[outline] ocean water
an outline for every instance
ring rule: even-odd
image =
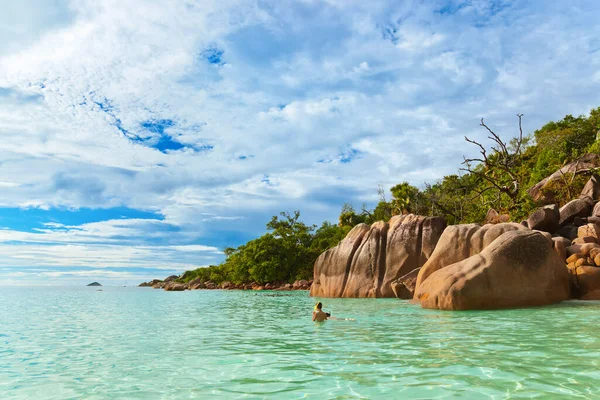
[[[421,399],[444,398],[600,398],[600,302],[569,302],[550,307],[486,312],[446,312],[426,310],[396,299],[323,299],[324,309],[340,317],[353,317],[357,321],[310,322],[314,300],[305,292],[267,292],[211,291],[166,292],[145,288],[42,288],[0,288],[0,399],[87,399],[272,398],[283,399],[312,398],[376,398]]]

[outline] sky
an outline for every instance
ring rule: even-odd
[[[464,136],[485,141],[485,133],[478,124],[481,117],[505,139],[517,134],[517,113],[521,113],[526,134],[567,114],[581,115],[600,105],[600,1],[405,0],[385,1],[321,0],[162,0],[0,0],[0,285],[82,285],[95,280],[108,285],[131,285],[223,261],[223,248],[234,247],[262,234],[271,216],[283,211],[300,210],[305,223],[335,222],[343,203],[375,205],[378,185],[388,188],[405,180],[418,187],[458,171],[463,156],[477,151],[464,141]]]

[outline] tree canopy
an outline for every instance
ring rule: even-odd
[[[380,184],[378,188],[379,201],[371,210],[364,204],[359,212],[349,202],[343,205],[336,225],[325,221],[320,227],[304,224],[300,219],[300,212],[282,212],[266,224],[267,233],[239,247],[225,249],[226,260],[220,265],[185,272],[180,279],[185,282],[194,279],[211,280],[217,283],[228,281],[239,283],[291,282],[297,279],[311,279],[315,259],[324,251],[337,245],[355,225],[362,223],[370,224],[379,220],[388,221],[392,216],[411,213],[427,216],[442,216],[450,224],[482,222],[490,208],[509,215],[513,221],[521,221],[537,206],[526,190],[565,165],[588,153],[600,153],[600,107],[592,110],[588,116],[566,116],[560,121],[548,123],[529,136],[523,135],[520,114],[515,128],[515,135],[505,140],[481,119],[481,126],[489,135],[490,145],[466,138],[467,142],[477,147],[481,155],[475,158],[465,158],[459,173],[446,176],[434,183],[424,184],[421,189],[404,181],[390,188],[390,200]],[[569,176],[551,188],[557,201],[562,205],[578,195],[587,180],[587,176]]]

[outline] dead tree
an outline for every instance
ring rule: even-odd
[[[482,117],[480,126],[484,127],[489,133],[488,137],[493,143],[489,154],[485,147],[480,143],[465,136],[466,141],[479,147],[481,158],[464,158],[463,164],[465,167],[460,169],[481,178],[485,183],[484,188],[480,190],[475,189],[477,196],[483,200],[485,192],[490,192],[492,198],[489,202],[500,203],[503,195],[507,196],[510,200],[509,210],[515,208],[519,200],[521,185],[521,178],[517,170],[520,160],[523,145],[522,114],[517,114],[519,127],[519,135],[512,144],[507,144],[490,128],[485,123]]]

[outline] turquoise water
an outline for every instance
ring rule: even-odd
[[[324,299],[325,309],[341,317],[354,317],[356,321],[331,321],[321,324],[310,322],[311,311],[315,301],[305,292],[267,292],[211,291],[167,292],[145,288],[84,288],[0,288],[0,399],[125,398],[440,398],[451,397],[479,399],[484,398],[600,398],[600,302],[571,302],[551,307],[489,312],[442,312],[426,310],[396,299]]]

